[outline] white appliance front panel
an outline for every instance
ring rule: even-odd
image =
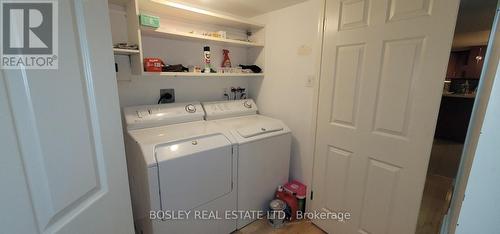
[[[228,139],[222,135],[208,136],[190,139],[161,146],[156,149],[156,157],[158,161],[159,175],[159,182],[161,198],[161,204],[162,210],[190,210],[208,203],[231,192],[232,190],[232,163],[233,159],[232,150],[232,146]]]
[[[238,210],[256,210],[267,211],[269,202],[274,198],[275,192],[278,186],[288,182],[289,176],[290,155],[291,143],[291,133],[267,138],[240,145],[238,151]],[[238,228],[242,228],[255,219],[238,219]]]

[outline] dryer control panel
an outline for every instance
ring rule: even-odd
[[[166,125],[203,120],[204,114],[203,108],[199,102],[194,102],[190,103],[179,103],[169,104],[147,105],[129,107],[125,107],[123,111],[128,130],[129,129],[138,129],[162,126]]]
[[[249,115],[253,115],[257,114],[258,109],[255,103],[252,99],[242,99],[244,100],[224,101],[203,103],[203,106],[206,112],[206,120],[212,120],[226,118],[244,116]]]

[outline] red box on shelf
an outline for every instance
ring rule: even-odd
[[[162,72],[162,67],[165,66],[162,60],[158,58],[144,58],[144,70],[147,72]]]

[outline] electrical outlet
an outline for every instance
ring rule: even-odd
[[[175,90],[173,89],[160,89],[160,94],[159,103],[171,103],[175,102]]]

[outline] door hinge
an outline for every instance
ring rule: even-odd
[[[314,194],[312,190],[310,193],[310,200],[313,200],[313,194]]]

